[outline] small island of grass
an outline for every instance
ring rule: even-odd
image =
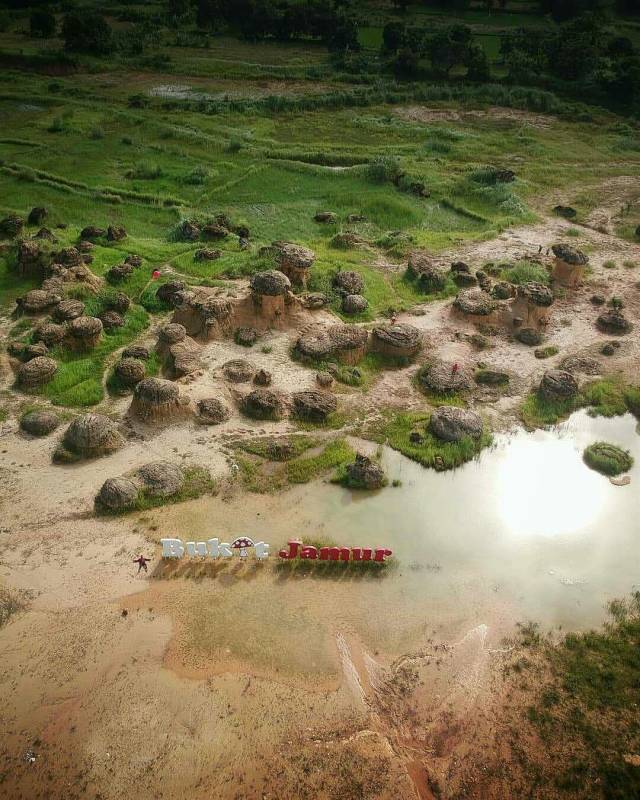
[[[586,464],[592,469],[605,475],[613,477],[629,471],[635,461],[629,452],[609,443],[600,441],[590,445],[584,450],[583,457]]]

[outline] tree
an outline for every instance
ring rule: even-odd
[[[90,12],[88,13],[70,13],[65,16],[62,27],[62,34],[65,49],[74,52],[81,52],[102,55],[112,52],[114,48],[114,39],[112,30],[103,16],[97,13]]]
[[[485,52],[480,46],[474,45],[469,50],[466,61],[467,69],[467,79],[480,82],[489,80],[491,76],[489,63]]]
[[[407,78],[415,77],[419,70],[419,55],[413,50],[407,47],[402,47],[399,50],[393,62],[394,71],[398,77]]]
[[[46,9],[37,9],[32,12],[30,18],[30,33],[32,37],[49,38],[55,34],[56,28],[56,19],[54,15]]]
[[[390,53],[396,53],[403,43],[405,36],[405,28],[403,24],[396,22],[390,22],[385,25],[383,29],[383,50]]]
[[[436,34],[430,41],[428,48],[433,70],[440,75],[448,77],[450,71],[457,64],[463,64],[467,62],[472,39],[471,29],[463,25],[454,25]]]
[[[167,15],[171,21],[175,21],[183,19],[190,14],[192,6],[190,0],[168,0]]]

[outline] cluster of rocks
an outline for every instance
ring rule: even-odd
[[[152,424],[173,421],[184,417],[191,413],[191,405],[188,397],[181,394],[178,386],[169,380],[153,377],[148,377],[135,384],[130,411],[132,416],[148,424]]]
[[[190,337],[206,340],[220,339],[231,335],[233,330],[233,315],[234,307],[232,301],[228,298],[217,295],[214,290],[203,287],[195,287],[189,290],[182,282],[172,281],[158,288],[156,295],[160,300],[169,304],[174,308],[172,322],[183,326]]]
[[[350,488],[356,489],[375,490],[382,488],[387,484],[387,479],[383,469],[377,462],[367,456],[358,453],[354,462],[346,466],[346,470],[344,483]]]
[[[418,380],[421,387],[431,393],[446,395],[469,390],[472,385],[472,377],[466,366],[446,361],[436,361],[422,367],[418,373]]]
[[[157,346],[157,351],[163,361],[164,368],[167,374],[174,378],[182,378],[196,371],[200,366],[200,347],[187,333],[186,329],[182,324],[173,322],[164,326],[160,331]]]
[[[443,269],[437,264],[430,254],[424,251],[414,251],[409,257],[406,277],[416,282],[421,291],[427,294],[432,294],[440,292],[445,289],[447,282],[447,275]]]
[[[127,236],[126,228],[122,225],[117,224],[115,225],[109,225],[106,229],[93,225],[85,226],[80,232],[80,239],[90,242],[97,239],[105,238],[110,242],[116,242],[124,240]]]
[[[294,286],[306,287],[309,275],[316,258],[314,251],[306,247],[286,241],[275,241],[269,246],[261,248],[260,255],[266,258],[273,258],[278,270],[285,274]]]
[[[108,270],[105,276],[106,280],[112,285],[116,285],[125,281],[133,274],[135,270],[141,267],[142,263],[142,258],[134,254],[128,254],[122,263],[115,265]]]
[[[183,469],[179,466],[167,461],[159,461],[147,464],[126,475],[107,479],[103,484],[95,499],[96,510],[100,512],[119,512],[129,510],[135,507],[141,495],[148,497],[168,499],[177,495],[183,489],[186,479]]]
[[[437,438],[445,442],[458,442],[466,438],[477,440],[481,438],[483,431],[483,425],[481,416],[472,410],[457,407],[444,405],[434,410],[429,421],[429,431]]]
[[[364,282],[361,276],[357,271],[340,271],[334,276],[333,283],[334,290],[341,296],[341,308],[344,313],[352,315],[364,312],[368,307],[368,302],[362,294],[364,287]]]
[[[354,365],[360,361],[366,353],[369,336],[367,331],[363,328],[353,325],[336,324],[328,327],[313,328],[300,336],[297,341],[295,348],[297,355],[303,359],[316,360],[330,360],[335,359],[345,364]]]

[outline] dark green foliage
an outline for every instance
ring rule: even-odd
[[[607,476],[615,476],[628,471],[633,464],[633,459],[628,451],[606,442],[597,442],[590,445],[584,450],[583,457],[586,464],[593,469]]]
[[[62,26],[62,36],[66,50],[97,55],[104,55],[113,51],[115,44],[112,29],[101,14],[92,12],[80,11],[67,14],[64,18]]]

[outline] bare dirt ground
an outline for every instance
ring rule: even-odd
[[[130,422],[128,446],[111,456],[77,466],[53,466],[50,458],[59,434],[38,441],[19,433],[15,420],[0,424],[0,582],[26,605],[1,631],[0,684],[0,796],[17,800],[89,798],[194,798],[295,800],[329,798],[511,798],[519,795],[517,770],[511,770],[513,720],[525,697],[506,685],[500,667],[510,650],[500,643],[509,616],[498,602],[477,609],[482,623],[471,627],[452,607],[430,610],[441,624],[433,631],[418,607],[405,637],[375,639],[366,625],[373,612],[390,615],[373,592],[361,607],[361,587],[282,583],[280,605],[273,606],[273,575],[243,568],[173,574],[154,561],[150,575],[136,575],[131,560],[140,551],[151,553],[160,533],[173,531],[205,511],[200,501],[122,518],[95,518],[92,501],[103,480],[160,457],[205,465],[220,483],[219,518],[231,517],[251,530],[260,514],[277,516],[281,504],[296,503],[294,494],[245,498],[230,479],[228,437],[290,431],[290,422],[260,424],[235,415],[213,431],[189,422],[155,430]],[[589,301],[594,292],[624,297],[627,317],[640,325],[640,271],[621,266],[624,260],[640,264],[640,247],[584,226],[579,237],[565,240],[590,252],[592,272],[585,286],[555,301],[546,343],[558,346],[559,355],[543,361],[503,332],[489,337],[490,347],[479,353],[467,338],[477,329],[452,315],[450,300],[423,305],[424,315],[404,314],[399,317],[425,331],[425,355],[504,368],[516,375],[515,390],[490,406],[479,395],[476,402],[495,428],[513,425],[518,404],[544,371],[570,354],[595,353],[608,338],[594,327],[598,311]],[[274,373],[273,385],[287,392],[313,386],[314,373],[289,358],[294,331],[268,333],[270,352],[246,351],[230,342],[214,342],[203,349],[203,370],[181,387],[194,400],[211,395],[235,399],[219,370],[224,361],[241,356]],[[486,262],[535,257],[546,263],[548,246],[566,237],[567,222],[551,218],[538,225],[512,229],[493,241],[469,245],[443,255],[444,263],[461,258],[477,269]],[[424,399],[413,386],[414,367],[384,372],[369,392],[347,391],[339,395],[343,407],[361,416],[374,415],[383,407],[424,407]],[[616,355],[602,360],[604,369],[637,380],[640,370],[640,344],[636,335],[624,337]],[[128,398],[112,401],[111,411],[125,414]],[[3,387],[11,380],[6,363],[0,366]]]

